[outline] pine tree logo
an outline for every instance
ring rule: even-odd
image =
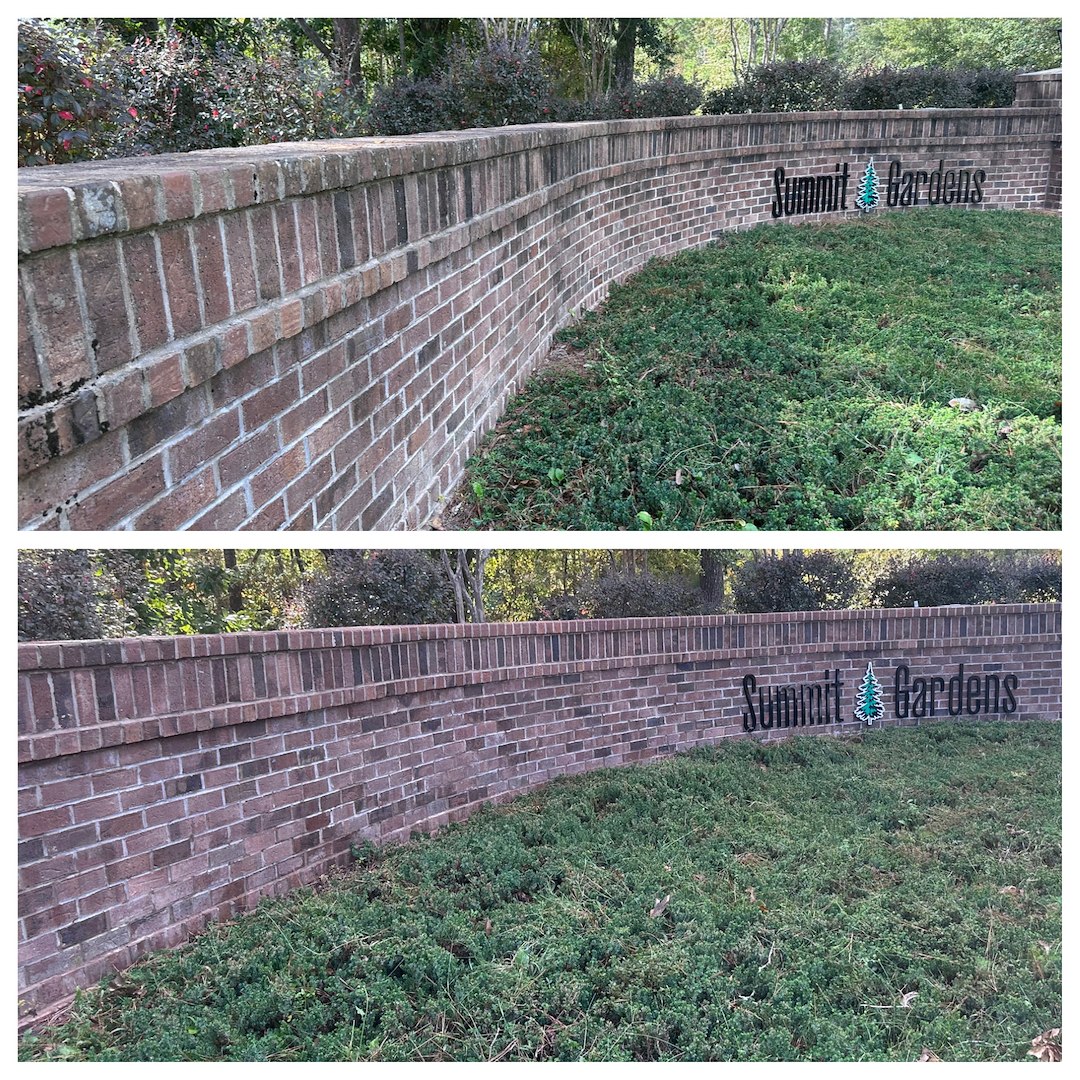
[[[868,662],[867,668],[856,696],[855,718],[871,726],[876,720],[880,721],[884,714],[884,706],[882,698],[882,687],[873,670],[872,663]]]
[[[878,191],[878,179],[873,159],[871,158],[859,183],[858,193],[856,197],[856,205],[862,212],[867,213],[876,208],[880,201]]]

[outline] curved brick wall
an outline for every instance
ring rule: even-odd
[[[27,528],[366,528],[422,526],[461,475],[466,458],[544,353],[555,330],[650,258],[706,243],[726,230],[770,220],[775,167],[790,175],[831,173],[839,161],[852,165],[850,211],[856,178],[868,159],[901,160],[905,169],[986,169],[982,208],[1039,208],[1060,205],[1060,108],[1052,108],[1042,79],[1037,104],[1023,108],[707,117],[553,125],[262,147],[19,171],[19,252],[20,526]]]
[[[24,1014],[45,1007],[154,948],[178,943],[195,930],[347,861],[349,844],[360,838],[394,840],[462,818],[486,801],[499,801],[562,774],[650,759],[745,733],[747,674],[758,691],[842,684],[840,721],[826,705],[819,724],[758,724],[757,736],[852,731],[856,689],[870,661],[883,687],[886,724],[916,721],[897,718],[897,678],[911,695],[920,680],[940,679],[934,714],[949,719],[947,688],[963,666],[964,716],[994,714],[1017,719],[1062,717],[1059,604],[606,621],[372,628],[19,646],[20,990]]]

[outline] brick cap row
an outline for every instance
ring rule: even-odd
[[[650,131],[767,125],[794,126],[826,121],[866,122],[946,116],[950,119],[1030,118],[1042,128],[1056,111],[1026,106],[1000,109],[944,109],[744,114],[524,125],[389,137],[363,137],[177,153],[53,166],[26,167],[18,169],[19,252],[28,253],[104,235],[116,235],[210,214],[441,168],[451,167],[590,138]],[[57,214],[67,205],[70,229],[57,228]],[[51,223],[46,235],[40,235],[36,223],[46,216]],[[761,139],[750,138],[746,145],[757,145]]]
[[[25,642],[19,644],[19,670],[83,667],[201,657],[392,644],[400,642],[454,640],[572,633],[665,630],[802,622],[849,622],[887,618],[916,618],[923,621],[939,618],[989,618],[1021,614],[1060,616],[1061,603],[970,605],[910,608],[854,609],[849,610],[610,619],[453,624],[429,624],[228,633],[163,637],[146,637],[77,642]]]

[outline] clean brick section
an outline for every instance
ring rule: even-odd
[[[820,682],[824,672],[840,669],[848,716],[868,660],[882,676],[901,662],[910,665],[912,676],[997,673],[1018,675],[1016,718],[1061,718],[1060,606],[1046,604],[608,621],[370,628],[19,646],[20,990],[24,1013],[32,1015],[156,948],[176,944],[211,920],[222,919],[346,862],[354,840],[404,840],[412,830],[432,830],[560,775],[648,759],[742,735],[743,675],[773,686]],[[817,730],[858,730],[854,721]]]
[[[273,146],[19,170],[19,521],[23,528],[392,528],[424,525],[459,478],[467,458],[572,314],[601,302],[609,286],[654,258],[708,243],[728,231],[771,220],[772,170],[782,165],[790,175],[898,155],[909,167],[986,167],[985,208],[1060,207],[1060,109],[1050,72],[1017,87],[1032,103],[1028,108],[706,117],[552,125]],[[242,422],[227,440],[211,416],[232,409]],[[142,490],[129,479],[135,474],[164,478]]]

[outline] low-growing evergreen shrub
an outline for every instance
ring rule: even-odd
[[[551,118],[552,83],[544,70],[539,51],[534,47],[502,41],[494,41],[480,50],[458,50],[451,63],[451,81],[461,95],[463,111],[461,127],[485,127],[535,123]]]

